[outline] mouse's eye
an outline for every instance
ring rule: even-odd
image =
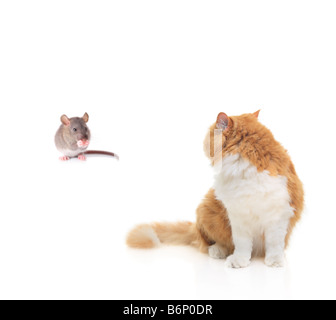
[[[77,128],[73,128],[73,131],[76,132],[77,132]]]

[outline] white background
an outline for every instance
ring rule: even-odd
[[[0,130],[1,148],[0,185],[0,299],[313,299],[335,298],[336,273],[335,146],[336,74],[336,3],[323,0],[241,1],[177,0],[91,1],[81,0],[29,1],[1,0],[0,5]],[[189,247],[168,247],[147,251],[130,250],[125,245],[125,235],[137,222],[195,220],[195,210],[212,183],[212,171],[202,149],[203,137],[219,112],[236,115],[262,109],[260,119],[289,151],[306,190],[306,208],[304,216],[293,237],[287,255],[287,267],[279,270],[269,269],[260,261],[254,261],[250,268],[243,270],[224,269],[224,261],[215,261]],[[91,148],[109,150],[120,154],[120,163],[110,158],[90,157],[85,164],[73,159],[68,163],[59,163],[53,140],[61,115],[81,116],[89,112],[92,137]]]

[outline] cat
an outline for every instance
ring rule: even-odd
[[[215,259],[226,259],[225,266],[232,268],[244,268],[249,266],[252,256],[265,256],[265,265],[272,267],[283,267],[285,263],[285,249],[288,245],[293,229],[301,217],[304,205],[304,193],[303,186],[297,175],[293,164],[287,152],[280,143],[275,140],[271,131],[259,122],[259,110],[255,113],[229,117],[224,113],[219,114],[216,121],[210,128],[204,142],[204,148],[206,155],[210,160],[215,172],[215,180],[214,184],[198,208],[196,223],[185,222],[169,223],[155,223],[147,225],[139,225],[127,235],[127,244],[132,248],[153,248],[162,243],[181,245],[191,245]]]

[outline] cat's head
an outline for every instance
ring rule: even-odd
[[[204,142],[204,150],[207,157],[211,159],[212,165],[214,165],[223,159],[228,154],[235,154],[242,145],[244,139],[252,133],[256,132],[260,126],[258,119],[260,110],[251,114],[244,114],[240,116],[234,116],[230,117],[223,113],[219,114],[215,123],[210,128]]]

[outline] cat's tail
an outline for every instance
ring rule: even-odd
[[[157,247],[160,243],[176,245],[191,245],[196,247],[200,247],[201,237],[199,232],[195,224],[190,222],[179,222],[175,223],[156,223],[145,225],[140,225],[136,227],[130,231],[127,237],[127,243],[129,247],[136,248],[145,248],[147,249]]]

